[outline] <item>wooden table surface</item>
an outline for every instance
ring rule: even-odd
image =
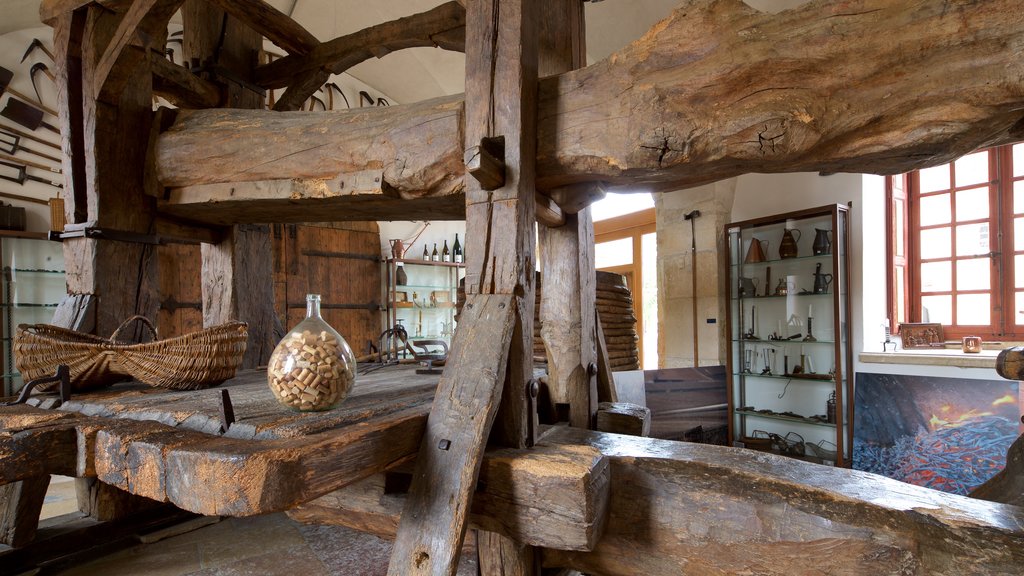
[[[440,376],[416,374],[412,367],[390,367],[359,376],[350,396],[335,410],[312,413],[297,413],[279,404],[268,390],[265,370],[245,371],[217,388],[188,392],[157,389],[136,383],[124,383],[99,391],[75,395],[56,410],[54,398],[31,399],[28,406],[0,407],[0,484],[40,474],[89,475],[138,495],[171,502],[184,509],[203,514],[248,515],[287,509],[415,456]],[[221,433],[221,389],[229,390],[236,420],[225,433]]]

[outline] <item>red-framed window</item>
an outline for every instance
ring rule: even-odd
[[[948,339],[955,339],[966,335],[1013,339],[1024,337],[1024,143],[973,152],[950,163],[888,178],[889,308],[894,327],[900,322],[940,322]]]

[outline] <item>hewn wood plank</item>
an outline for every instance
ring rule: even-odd
[[[220,88],[216,84],[200,78],[182,66],[177,65],[165,58],[150,54],[150,63],[153,74],[154,92],[179,108],[192,108],[199,109],[216,107],[222,97]]]
[[[611,189],[674,190],[749,172],[837,171],[897,173],[949,161],[981,146],[1012,142],[1024,96],[1000,79],[1024,75],[1024,62],[1008,56],[1024,44],[1024,15],[1012,0],[952,5],[936,0],[895,3],[884,0],[854,0],[843,4],[812,3],[776,14],[763,14],[741,3],[688,0],[649,34],[601,63],[540,81],[537,183],[544,190],[581,182],[608,181]],[[209,112],[207,117],[182,117],[190,126],[162,136],[160,173],[173,187],[201,182],[313,176],[365,169],[375,159],[327,169],[302,150],[373,150],[375,141],[393,127],[385,121],[380,130],[339,133],[330,113],[310,113],[278,127],[296,139],[285,147],[224,146],[223,112]],[[433,127],[420,133],[417,141],[430,140],[429,150],[404,142],[397,149],[422,152],[422,165],[449,165],[462,159],[458,128]],[[422,171],[412,170],[408,178],[388,178],[394,188],[440,195],[451,193],[451,169],[425,179]],[[278,140],[259,115],[233,116],[231,138],[248,143]],[[382,114],[409,118],[410,107],[391,106]],[[737,69],[737,53],[757,56],[742,59]],[[708,46],[707,38],[723,39]]]
[[[64,191],[62,195],[64,202],[66,223],[84,222],[87,218],[87,192],[84,115],[81,43],[85,24],[85,10],[64,13],[53,21],[54,32],[55,76],[56,80],[58,117],[61,130],[62,169],[64,176]]]
[[[586,573],[610,575],[710,573],[752,573],[783,576],[795,574],[922,574],[1015,573],[1024,560],[1024,509],[925,489],[868,473],[811,464],[775,455],[731,448],[582,431],[558,426],[543,437],[550,444],[595,446],[611,461],[612,485],[609,524],[593,553],[544,550],[544,566],[568,566]]]
[[[77,415],[63,412],[45,411],[23,406],[0,407],[0,484],[6,484],[32,478],[53,474],[75,475],[78,455],[77,448],[76,425],[79,419]]]
[[[612,372],[612,366],[604,336],[604,329],[601,322],[599,313],[595,308],[594,312],[596,337],[595,341],[596,351],[597,373],[597,380],[596,395],[599,402],[617,402],[617,392],[614,385],[614,378]]]
[[[503,384],[515,319],[515,299],[510,295],[491,295],[474,294],[468,295],[436,396],[422,441],[410,491],[403,512],[389,567],[389,575],[454,574],[465,531],[468,512],[489,430],[494,419]]]
[[[16,548],[24,546],[33,541],[37,528],[40,514],[50,480],[50,475],[43,475],[0,486],[0,543]]]
[[[370,27],[323,43],[315,47],[305,55],[289,55],[257,68],[255,72],[256,83],[267,88],[281,88],[293,85],[295,78],[303,76],[313,71],[324,70],[332,74],[340,74],[359,63],[374,57],[379,58],[390,52],[413,47],[439,47],[447,50],[464,51],[465,9],[453,2],[447,2],[428,11]],[[311,95],[311,90],[302,100]]]
[[[305,54],[313,50],[319,43],[315,36],[285,14],[263,0],[208,0],[252,28],[258,33],[292,54]]]
[[[649,436],[651,425],[651,411],[647,407],[624,402],[601,402],[598,407],[596,422],[596,430],[606,432],[639,436]]]
[[[148,45],[155,40],[162,41],[170,17],[176,12],[184,0],[138,0],[133,2],[128,10],[121,18],[117,28],[95,65],[92,97],[98,99],[107,99],[116,102],[126,82],[133,74],[132,68],[147,62],[146,52],[160,47]],[[146,18],[150,21],[149,31],[164,32],[154,38],[144,29],[139,29]],[[131,42],[137,42],[145,52],[125,51]]]
[[[533,576],[541,574],[539,559],[539,551],[533,547],[517,542],[497,533],[480,530],[477,534],[479,557],[479,571],[482,576]]]
[[[519,542],[536,546],[561,549],[592,550],[605,527],[610,480],[607,464],[595,449],[575,450],[541,444],[528,450],[499,449],[485,452],[477,490],[474,496],[469,518],[471,528],[497,533]],[[371,478],[326,495],[288,512],[292,518],[310,523],[343,525],[370,532],[389,539],[395,537],[406,494],[386,492],[383,476]]]

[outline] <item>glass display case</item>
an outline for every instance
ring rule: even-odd
[[[58,304],[66,293],[65,271],[62,243],[45,240],[45,235],[20,232],[16,233],[6,232],[0,235],[0,266],[2,270],[2,287],[0,291],[0,308],[3,312],[2,330],[4,396],[14,395],[24,383],[14,367],[13,338],[19,324],[51,323]]]
[[[450,345],[455,326],[456,299],[459,280],[465,276],[465,264],[411,259],[386,259],[387,312],[385,329],[399,325],[403,326],[411,340],[442,340]]]
[[[738,446],[755,447],[830,465],[848,466],[852,447],[852,410],[853,386],[849,288],[850,284],[848,207],[841,205],[830,205],[812,209],[728,224],[725,231],[728,244],[730,296],[728,310],[729,352],[727,356],[729,379],[730,443]]]

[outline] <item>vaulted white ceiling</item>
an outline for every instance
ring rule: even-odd
[[[354,67],[348,73],[392,98],[396,104],[463,92],[465,59],[462,54],[431,48],[415,48],[392,53],[381,59],[370,60]],[[447,0],[268,0],[270,4],[290,15],[319,39],[325,41],[383,22],[431,9]],[[644,34],[651,26],[666,16],[682,0],[609,0],[586,3],[587,52],[590,63],[599,60]],[[0,0],[0,33],[39,26],[38,13],[39,0]],[[806,0],[744,0],[758,9],[775,11],[801,4]]]

